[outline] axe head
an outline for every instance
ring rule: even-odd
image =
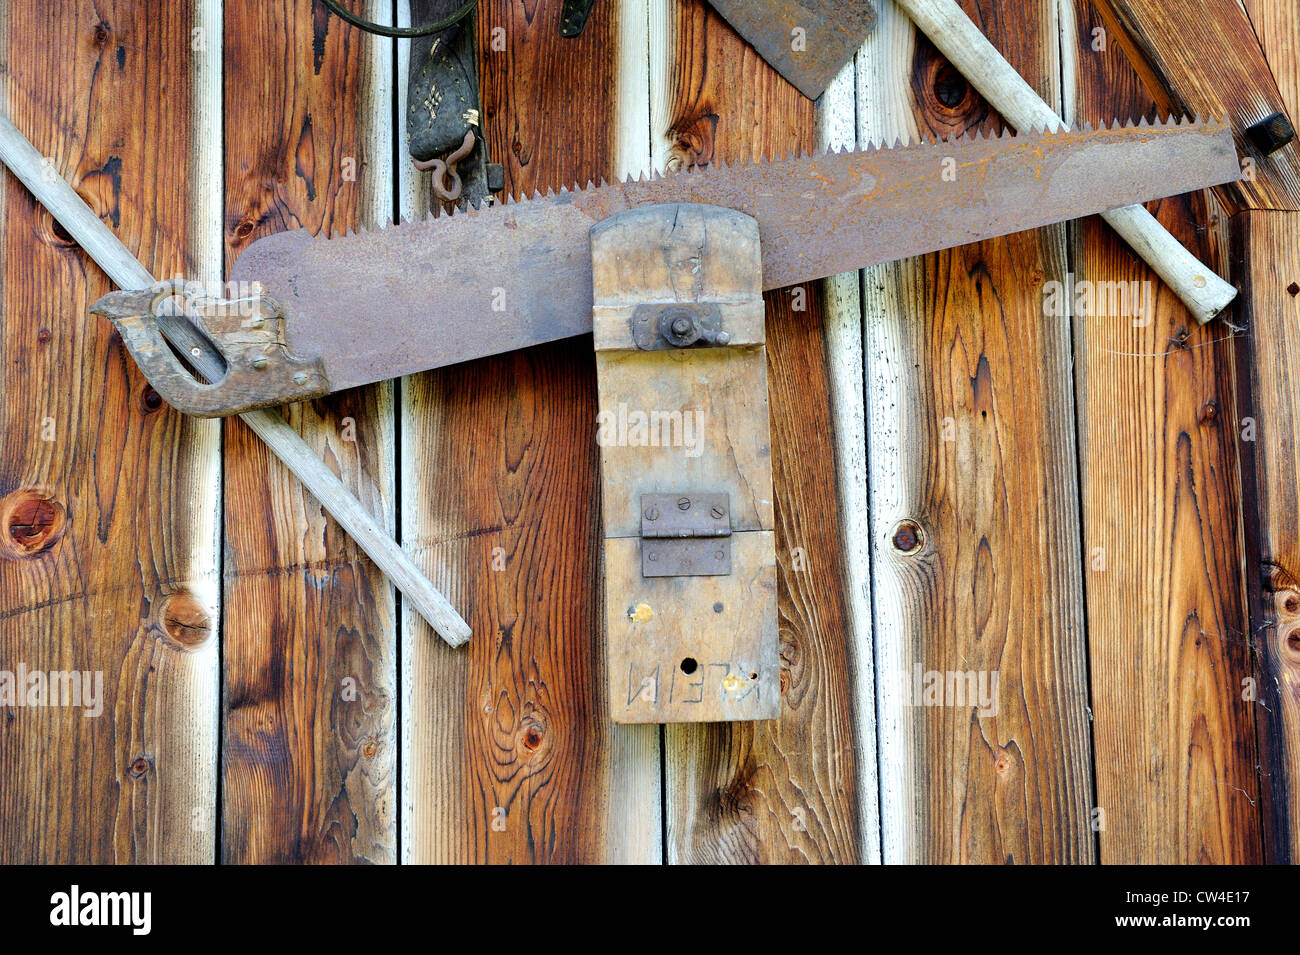
[[[866,39],[876,21],[876,11],[870,0],[710,0],[711,4],[764,59],[805,95],[815,100]]]

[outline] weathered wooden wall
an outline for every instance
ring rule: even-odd
[[[408,378],[402,385],[403,539],[470,622],[475,635],[464,650],[449,650],[421,620],[406,619],[404,806],[405,858],[418,862],[659,862],[659,737],[655,727],[613,727],[607,712],[598,597],[598,495],[594,428],[596,405],[592,341],[585,337]],[[505,163],[507,189],[516,196],[618,175],[618,97],[622,59],[636,55],[622,43],[621,10],[607,3],[576,41],[559,36],[559,2],[521,3],[485,0],[478,15],[483,115],[494,161]],[[428,196],[412,186],[405,201],[408,216],[428,208]],[[504,49],[492,49],[494,30],[502,38]]]
[[[1096,304],[1093,314],[1073,314],[1082,506],[1082,554],[1087,598],[1096,788],[1102,863],[1240,863],[1260,861],[1254,704],[1243,698],[1244,681],[1253,671],[1243,600],[1238,425],[1234,379],[1235,338],[1223,321],[1201,326],[1104,224],[1090,220],[1073,226],[1073,269],[1078,283],[1139,283],[1141,308],[1108,315]],[[1091,10],[1081,5],[1075,28],[1079,58],[1070,108],[1075,121],[1096,123],[1117,116],[1156,116],[1157,110],[1119,46]],[[1172,235],[1225,276],[1227,219],[1205,194],[1160,201],[1151,208]]]
[[[869,270],[864,275],[873,561],[881,732],[883,848],[886,862],[1087,862],[1095,855],[1089,819],[1091,791],[1086,669],[1068,325],[1043,318],[1042,285],[1064,279],[1068,268],[1064,227],[1053,227]],[[1001,130],[1001,121],[891,6],[866,50],[859,118],[862,137],[876,142]],[[1024,1],[968,7],[995,45],[1050,104],[1061,102],[1056,8]],[[907,695],[916,671],[982,671],[999,676],[996,712],[979,715],[976,706],[922,707]]]
[[[0,668],[99,673],[103,681],[102,713],[91,719],[75,708],[5,706],[0,713],[0,862],[211,862],[215,844],[219,466],[217,425],[183,417],[165,406],[140,375],[109,325],[87,315],[88,304],[110,289],[107,281],[13,177],[5,174],[0,240],[0,603]],[[157,276],[213,277],[220,269],[210,198],[221,160],[198,120],[211,121],[203,88],[213,81],[212,48],[192,49],[193,32],[220,29],[209,4],[57,1],[7,4],[0,14],[0,99],[3,110]]]
[[[455,862],[1246,862],[1296,857],[1293,615],[1294,391],[1285,344],[1296,231],[1286,212],[1240,216],[1250,347],[1220,322],[1201,328],[1099,221],[1080,222],[926,256],[767,296],[784,714],[772,723],[614,727],[607,712],[601,620],[594,360],[586,337],[297,405],[285,415],[420,562],[475,629],[468,647],[449,650],[243,424],[187,420],[158,403],[108,327],[85,311],[108,284],[9,177],[0,236],[0,668],[102,669],[108,698],[98,720],[67,709],[7,709],[0,723],[0,861]],[[216,279],[257,236],[300,226],[324,235],[428,209],[426,185],[410,167],[401,128],[406,46],[348,29],[316,2],[9,0],[0,16],[0,92],[6,112],[155,272]],[[559,37],[559,0],[482,0],[477,20],[485,131],[515,195],[662,167],[1002,128],[1002,122],[886,0],[873,36],[815,110],[699,0],[605,1],[579,40]],[[1151,115],[1155,104],[1117,43],[1093,49],[1100,18],[1083,2],[965,0],[964,8],[1038,91],[1072,120]],[[1152,282],[1140,315],[1044,314],[1047,282]],[[914,669],[997,672],[997,711],[907,705]],[[1162,201],[1158,217],[1196,253],[1226,271],[1229,220],[1211,197]],[[1246,7],[1285,103],[1300,89],[1292,10],[1281,0],[1251,0]],[[355,0],[378,20],[409,16],[405,0]]]
[[[394,594],[388,582],[242,422],[231,420],[225,429],[225,510],[222,860],[229,862],[390,862],[396,859],[397,664]],[[225,229],[228,268],[243,247],[262,235],[288,228],[307,228],[325,237],[392,215],[391,43],[348,28],[311,0],[268,5],[254,0],[228,0],[225,4]],[[395,493],[392,385],[383,384],[292,407],[288,417],[370,509],[393,529]],[[369,3],[371,16],[387,18],[389,4]]]
[[[1295,330],[1296,305],[1300,300],[1300,249],[1297,245],[1298,216],[1292,212],[1251,212],[1238,215],[1233,224],[1236,279],[1243,288],[1243,303],[1238,315],[1248,337],[1237,350],[1242,434],[1254,439],[1243,442],[1243,526],[1246,532],[1246,581],[1250,604],[1250,631],[1256,641],[1257,716],[1261,774],[1261,807],[1266,861],[1293,864],[1300,860],[1300,640],[1295,624],[1300,621],[1300,530],[1297,526],[1297,477],[1300,467],[1294,456],[1300,401]],[[1292,121],[1300,119],[1300,9],[1287,0],[1250,0],[1246,5]]]

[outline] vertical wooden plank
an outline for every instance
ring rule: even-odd
[[[1277,85],[1288,114],[1293,121],[1300,121],[1300,8],[1291,0],[1244,0],[1244,5]]]
[[[417,862],[658,862],[660,858],[659,736],[656,727],[613,727],[605,697],[604,647],[600,640],[595,378],[591,339],[584,337],[412,377],[402,387],[403,541],[470,623],[475,633],[467,647],[450,651],[418,620],[406,618],[404,635],[404,859]],[[579,39],[559,36],[559,1],[484,0],[477,18],[483,115],[493,159],[506,165],[507,191],[517,196],[645,166],[645,138],[619,132],[624,120],[634,129],[645,120],[615,112],[633,107],[644,84],[646,39],[626,17],[646,19],[644,4],[600,4]],[[406,189],[408,208],[426,202],[412,186]],[[512,320],[508,302],[501,321]]]
[[[860,271],[832,277],[824,282],[824,327],[835,456],[841,537],[844,550],[844,565],[855,732],[859,861],[870,865],[881,862],[874,649],[871,598],[870,538],[861,275]],[[818,104],[818,150],[845,149],[857,146],[856,109],[856,62],[850,62],[828,86]]]
[[[1066,274],[1064,230],[1057,226],[870,269],[863,278],[875,623],[881,754],[882,844],[885,862],[1087,862],[1093,857],[1085,659],[1068,325],[1043,317],[1042,285]],[[860,56],[859,140],[876,143],[1002,129],[1000,119],[893,6],[882,4],[876,31]],[[1056,7],[1026,1],[962,5],[1009,61],[1050,104],[1060,102]],[[942,693],[926,694],[938,679]]]
[[[1242,288],[1241,320],[1249,332],[1238,341],[1242,390],[1251,389],[1242,407],[1245,431],[1243,519],[1247,527],[1246,573],[1253,633],[1257,649],[1258,708],[1254,709],[1259,725],[1260,812],[1263,824],[1263,861],[1288,864],[1300,859],[1300,527],[1296,526],[1300,505],[1300,464],[1295,437],[1300,424],[1300,357],[1294,344],[1300,300],[1300,214],[1284,212],[1248,212],[1234,219],[1234,255],[1240,258],[1234,278]]]
[[[223,859],[228,862],[392,862],[397,858],[395,594],[382,575],[240,421],[226,424],[225,683],[223,705]],[[228,263],[260,235],[298,226],[326,235],[387,218],[392,209],[391,124],[392,44],[349,27],[312,0],[268,4],[253,0],[226,3],[226,230]],[[392,529],[394,520],[392,386],[383,384],[288,408],[285,415],[361,500]],[[388,3],[372,2],[364,8],[374,19],[388,19]]]
[[[0,863],[199,863],[213,860],[216,767],[218,427],[174,413],[159,401],[127,356],[112,328],[86,311],[110,284],[13,177],[5,173],[0,264],[0,393],[0,671],[78,671],[100,689],[93,707],[24,706],[0,689]],[[0,78],[4,111],[147,267],[160,276],[211,277],[214,248],[204,227],[215,211],[204,206],[220,166],[201,127],[212,52],[192,47],[193,29],[211,30],[211,4],[59,1],[41,4],[5,4],[0,11]]]
[[[1244,863],[1260,860],[1253,705],[1242,697],[1252,667],[1243,600],[1238,441],[1241,428],[1234,395],[1235,342],[1230,328],[1220,321],[1201,328],[1183,306],[1102,222],[1087,219],[1075,228],[1074,263],[1078,292],[1097,291],[1093,305],[1073,294],[1085,581],[1093,699],[1096,786],[1102,863]],[[1086,3],[1077,7],[1077,44],[1063,43],[1067,57],[1078,56],[1077,89],[1070,92],[1071,120],[1096,122],[1155,115],[1154,105],[1117,47],[1093,50],[1099,20]],[[1165,200],[1152,209],[1174,236],[1224,276],[1226,224],[1202,194]],[[1132,283],[1129,308],[1116,307],[1107,283]]]
[[[851,667],[853,632],[846,597],[829,386],[830,370],[823,329],[826,312],[820,287],[767,295],[769,383],[776,512],[783,711],[780,720],[755,723],[676,725],[665,728],[669,860],[675,862],[852,862],[861,859],[859,800],[875,797],[861,788]],[[677,3],[672,31],[673,71],[657,137],[669,141],[676,164],[688,166],[814,149],[817,133],[813,104],[777,75],[701,0]]]

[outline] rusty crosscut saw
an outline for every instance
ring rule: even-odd
[[[599,389],[610,707],[616,722],[655,722],[772,718],[779,713],[774,526],[762,291],[1237,180],[1239,168],[1231,133],[1223,121],[1183,121],[958,139],[708,168],[576,189],[323,241],[301,230],[260,238],[239,257],[231,277],[250,302],[189,300],[175,284],[108,294],[92,310],[109,318],[155,390],[181,411],[213,417],[301,399],[593,331]],[[186,348],[167,341],[178,300],[193,326],[224,359],[224,378],[200,382],[185,368]]]

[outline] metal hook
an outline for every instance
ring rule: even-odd
[[[432,190],[438,199],[443,202],[458,200],[462,186],[461,180],[455,168],[458,162],[466,157],[472,150],[476,141],[473,130],[469,129],[466,133],[462,145],[445,157],[426,160],[414,160],[414,165],[419,171],[432,171]],[[450,182],[444,183],[444,177],[448,178]]]

